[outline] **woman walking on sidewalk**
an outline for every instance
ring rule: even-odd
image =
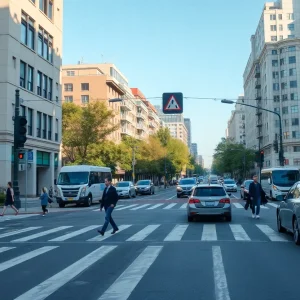
[[[4,216],[6,210],[9,205],[16,213],[15,214],[16,216],[19,212],[15,206],[13,205],[14,201],[14,192],[12,187],[12,183],[10,182],[9,181],[7,185],[6,198],[2,214],[0,216]]]
[[[48,210],[47,208],[49,196],[48,197],[47,188],[45,187],[43,188],[42,189],[42,195],[40,196],[42,209],[43,211],[43,216],[45,216],[46,211],[48,214]]]

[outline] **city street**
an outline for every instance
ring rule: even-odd
[[[187,198],[177,199],[174,187],[153,195],[119,201],[113,215],[121,231],[112,236],[110,228],[103,238],[96,231],[103,223],[104,214],[95,206],[82,210],[51,212],[45,217],[39,215],[17,216],[0,223],[0,277],[1,299],[37,300],[42,299],[74,299],[163,300],[173,299],[234,300],[266,300],[299,299],[298,290],[294,288],[298,282],[297,266],[300,260],[299,255],[300,248],[295,245],[291,235],[278,233],[276,227],[276,203],[269,203],[261,209],[261,220],[252,219],[250,211],[245,211],[239,192],[232,195],[233,222],[229,223],[217,218],[207,218],[191,223],[187,222],[185,206]]]

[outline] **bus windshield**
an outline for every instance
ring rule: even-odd
[[[89,176],[89,172],[63,172],[59,174],[59,175],[57,183],[59,185],[78,185],[87,184],[88,182]]]
[[[295,182],[299,181],[299,171],[293,170],[276,170],[272,172],[272,176],[273,184],[278,186],[287,187],[291,187]]]

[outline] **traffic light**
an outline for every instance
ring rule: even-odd
[[[16,118],[15,123],[16,128],[15,135],[16,147],[19,148],[24,148],[24,145],[27,139],[26,135],[27,131],[26,124],[27,126],[27,121],[26,117],[22,116],[18,116],[20,117]]]
[[[277,152],[278,154],[279,150],[278,140],[274,140],[273,144],[273,148],[276,154]]]
[[[25,156],[26,155],[22,152],[18,153],[18,156],[19,160],[23,160]]]
[[[263,165],[264,159],[264,152],[262,149],[260,152],[260,159],[261,165]]]

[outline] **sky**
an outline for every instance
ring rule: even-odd
[[[75,64],[81,60],[85,63],[114,63],[121,72],[128,78],[130,87],[138,87],[146,97],[161,97],[164,92],[182,92],[184,97],[209,98],[213,99],[183,99],[184,118],[190,118],[192,123],[192,142],[198,143],[198,154],[203,155],[205,167],[210,167],[216,146],[225,135],[227,124],[234,106],[220,103],[220,99],[237,99],[238,95],[243,94],[243,73],[250,54],[250,36],[254,34],[263,9],[264,0],[252,0],[248,1],[238,0],[205,0],[107,0],[64,0],[63,57],[63,64]],[[155,105],[162,105],[162,99],[149,99]]]

